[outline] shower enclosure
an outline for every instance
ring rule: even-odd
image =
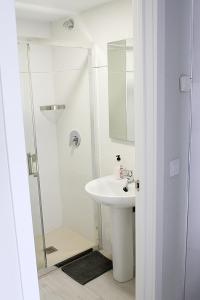
[[[100,236],[100,209],[87,195],[84,189],[85,184],[95,176],[94,163],[94,142],[93,105],[91,105],[90,82],[91,77],[90,54],[90,49],[56,46],[47,44],[19,42],[19,52],[21,87],[23,106],[24,126],[27,157],[27,170],[29,174],[29,182],[31,199],[32,215],[37,263],[38,269],[54,265],[69,258],[93,248],[98,247]]]

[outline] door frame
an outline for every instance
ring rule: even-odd
[[[136,72],[135,93],[135,131],[136,179],[140,179],[140,191],[136,193],[136,300],[158,300],[162,299],[162,270],[163,238],[163,212],[164,190],[164,149],[165,83],[165,0],[133,0],[134,31],[135,43],[134,47],[135,51],[135,68]]]
[[[136,59],[136,102],[135,106],[136,150],[136,179],[140,179],[140,192],[136,192],[136,255],[137,259],[136,270],[136,300],[160,300],[162,289],[162,243],[163,235],[162,224],[164,185],[164,71],[164,0],[133,0],[133,12],[136,43],[135,47]],[[0,19],[3,26],[0,26],[0,37],[3,42],[0,51],[0,63],[2,80],[3,110],[0,116],[4,118],[7,149],[7,160],[9,167],[9,179],[13,205],[10,209],[13,214],[13,220],[15,227],[15,234],[20,275],[20,287],[23,295],[22,299],[33,300],[39,300],[38,284],[36,266],[36,261],[34,253],[34,244],[29,191],[26,164],[25,144],[23,130],[22,107],[20,97],[20,86],[17,53],[17,42],[15,18],[15,6],[13,0],[6,1],[2,0],[0,4]]]
[[[4,238],[2,248],[9,249],[2,258],[3,266],[6,262],[6,267],[1,269],[2,281],[2,287],[0,290],[0,299],[8,299],[18,288],[18,294],[14,295],[12,298],[18,300],[39,300],[39,294],[35,253],[29,189],[27,171],[25,144],[23,125],[22,106],[20,92],[20,86],[17,47],[16,23],[15,14],[15,5],[14,0],[2,0],[0,3],[0,36],[1,40],[0,55],[1,85],[0,106],[0,118],[3,125],[0,138],[2,142],[0,147],[5,150],[6,155],[0,158],[3,162],[1,165],[1,175],[9,184],[7,189],[0,189],[0,218],[1,228]],[[11,263],[14,256],[16,260],[17,265],[14,272],[18,269],[18,274],[14,274],[10,271],[10,277],[6,276],[7,270],[12,270]],[[9,213],[10,217],[5,218],[5,212]],[[4,220],[4,224],[1,224],[2,220]],[[11,224],[13,229],[11,233]],[[11,252],[11,257],[8,256]]]

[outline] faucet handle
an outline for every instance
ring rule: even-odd
[[[127,192],[129,191],[129,184],[133,183],[135,181],[133,175],[133,171],[131,170],[126,170],[126,176],[125,174],[123,178],[126,178],[126,183],[124,187],[123,188],[124,191]]]
[[[133,171],[131,170],[127,170],[127,177],[132,177],[133,175]]]
[[[124,177],[132,177],[133,175],[133,171],[131,170],[129,170],[125,168],[123,168],[122,171]]]
[[[134,181],[133,176],[133,171],[132,170],[128,170],[128,169],[122,167],[120,170],[120,177],[121,179],[128,178],[126,179],[132,182]]]
[[[134,180],[133,171],[131,170],[126,170],[126,177],[128,182],[130,183],[134,182]]]

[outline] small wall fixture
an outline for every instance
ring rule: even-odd
[[[71,148],[76,148],[80,146],[81,141],[81,137],[79,132],[75,130],[73,130],[70,132],[69,141],[69,145],[73,147]]]
[[[54,105],[50,105],[40,106],[40,110],[49,121],[53,122],[57,122],[58,120],[65,108],[65,105],[63,104],[52,104]]]
[[[63,104],[59,105],[50,105],[40,106],[40,110],[43,111],[51,111],[54,110],[52,111],[63,109],[65,109],[65,105]]]
[[[66,29],[70,30],[74,29],[74,20],[71,18],[67,19],[63,24],[63,27]]]

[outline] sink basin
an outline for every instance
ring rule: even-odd
[[[135,191],[134,184],[129,184],[129,188],[128,192],[123,191],[123,188],[126,184],[126,179],[117,180],[111,175],[112,176],[107,176],[95,179],[96,180],[90,181],[87,185],[86,183],[85,189],[89,195],[90,194],[93,198],[93,199],[100,203],[105,205],[112,206],[120,208],[124,208],[133,207],[135,204]]]
[[[93,180],[86,184],[85,189],[87,193],[91,196],[93,200],[103,205],[109,206],[111,213],[112,235],[112,248],[113,270],[113,275],[114,279],[120,282],[125,282],[133,278],[134,265],[133,252],[134,254],[133,243],[133,231],[134,221],[133,209],[131,208],[135,206],[135,191],[134,184],[129,184],[128,188],[128,192],[124,192],[123,188],[126,184],[126,179],[122,179],[118,180],[114,176],[110,175]]]

